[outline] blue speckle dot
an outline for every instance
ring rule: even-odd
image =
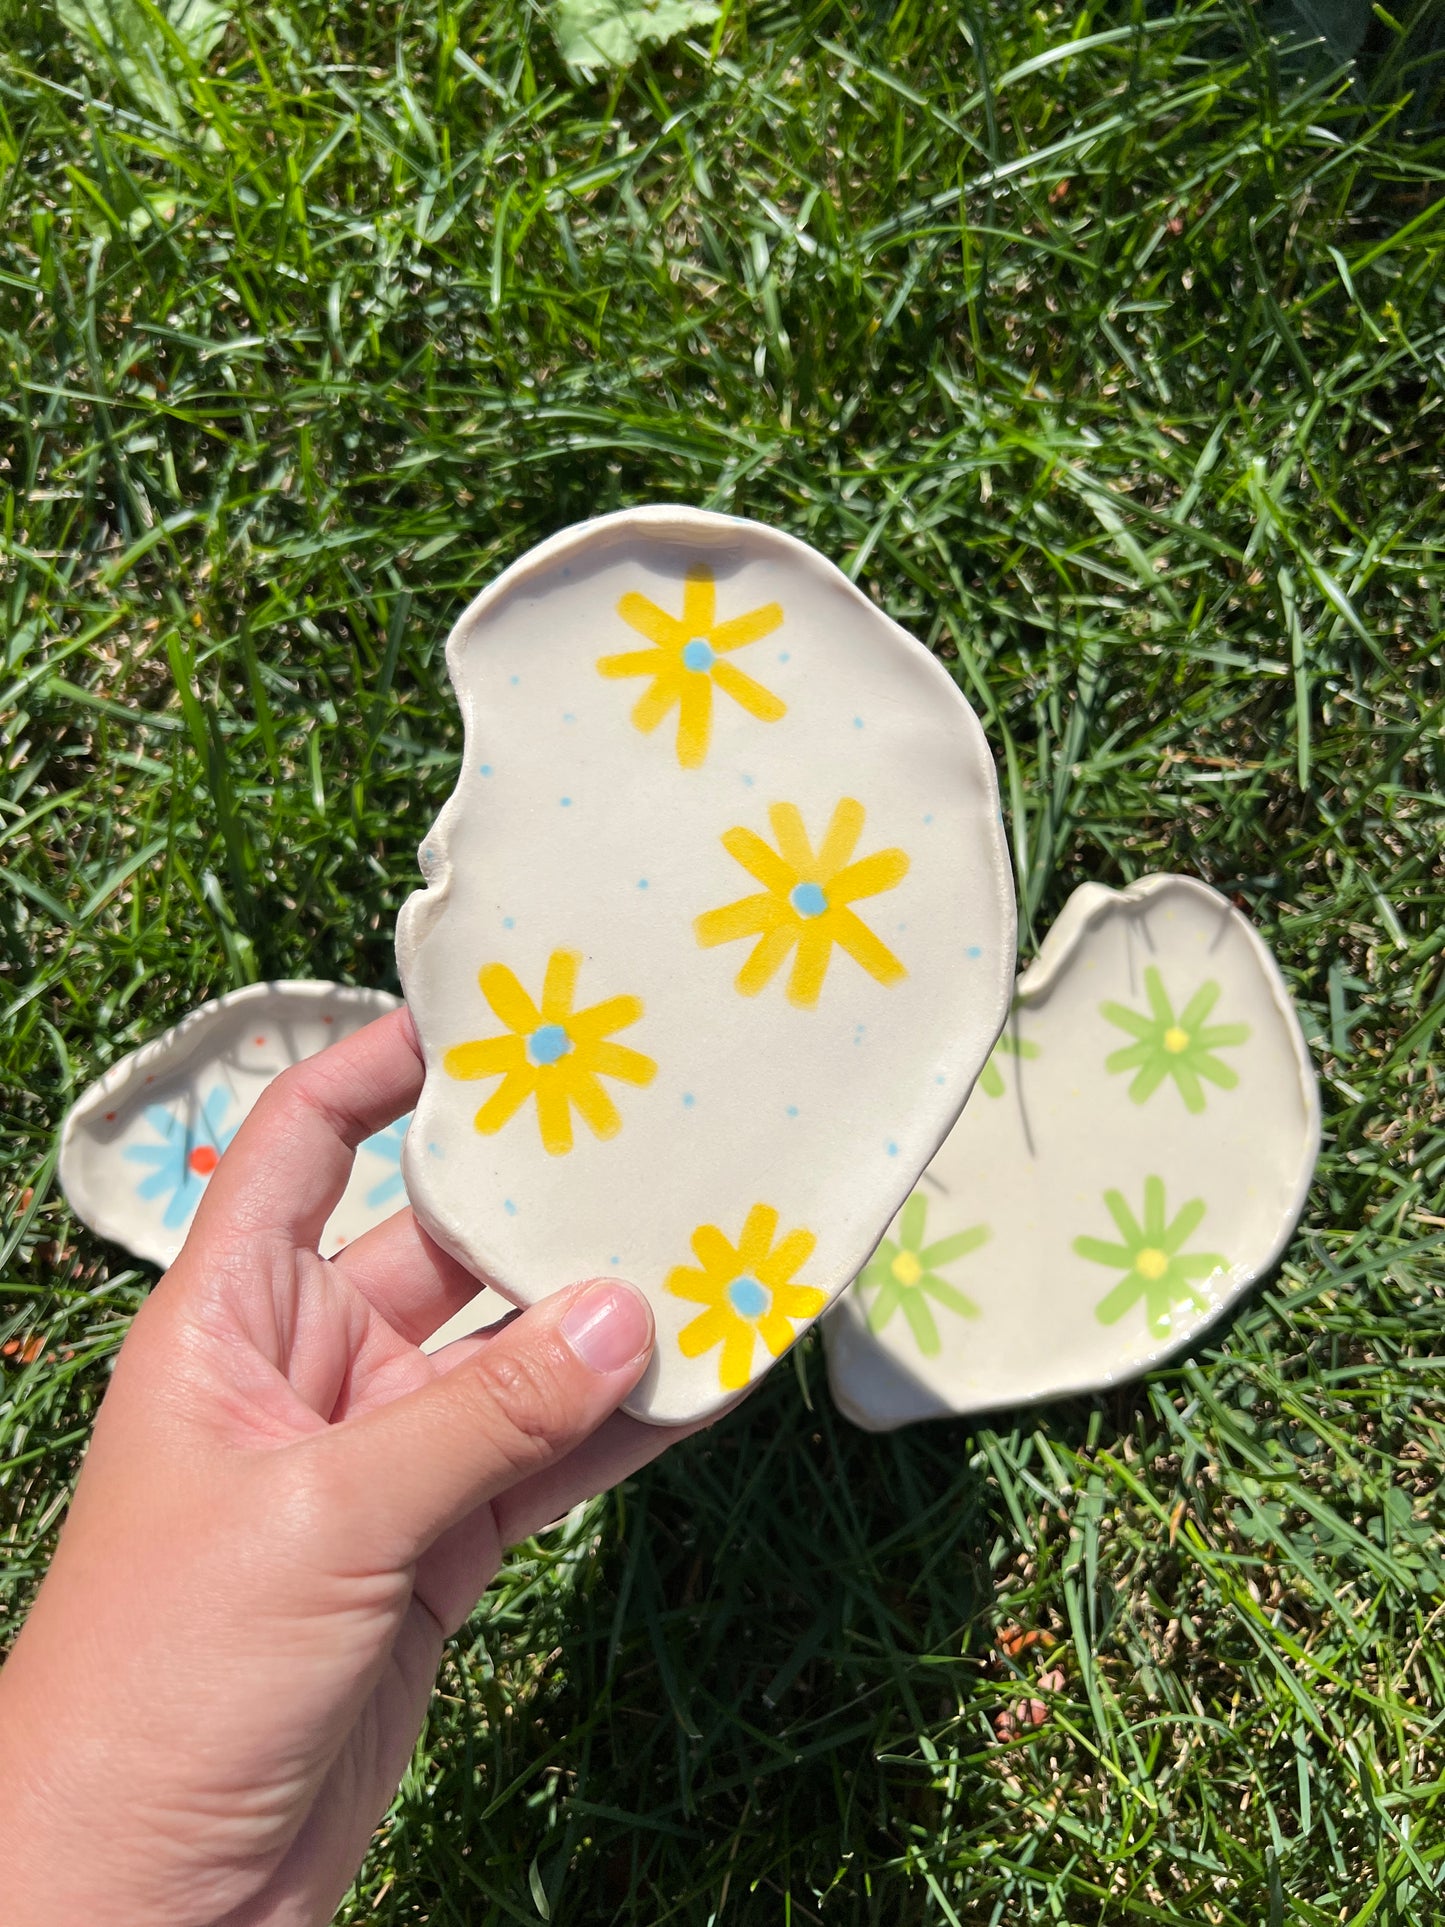
[[[800,882],[792,888],[789,898],[791,905],[801,917],[814,918],[822,915],[828,907],[827,897],[819,885],[812,882]]]
[[[906,931],[907,927],[906,921],[902,921],[897,925],[897,929],[900,933]]]
[[[790,653],[785,651],[779,653],[777,660],[781,663],[787,663],[790,659]]]
[[[799,1108],[795,1105],[790,1105],[786,1107],[788,1117],[797,1117],[799,1114]]]
[[[515,927],[515,919],[509,916],[503,919],[503,928],[509,930]]]
[[[509,1216],[515,1216],[517,1211],[517,1207],[514,1201],[509,1198],[504,1200],[504,1209]]]
[[[570,807],[572,803],[570,796],[563,796],[560,800],[561,807]]]
[[[743,774],[741,779],[745,787],[753,787],[755,778],[749,774]]]
[[[695,1103],[695,1095],[689,1092],[682,1095],[682,1103],[685,1108],[692,1108]]]
[[[966,954],[970,959],[979,959],[982,955],[982,950],[980,946],[976,945],[971,945],[967,947]]]
[[[894,1157],[898,1155],[898,1146],[896,1142],[889,1141],[886,1147],[887,1153],[890,1157]]]
[[[609,1265],[616,1267],[620,1262],[620,1258],[618,1254],[613,1254],[608,1261]]]
[[[570,724],[575,723],[576,719],[575,715],[571,713],[564,713],[563,718],[564,723]]]
[[[935,1084],[942,1086],[946,1080],[944,1074],[938,1074],[935,1078]]]
[[[427,1146],[428,1154],[439,1159],[444,1158],[444,1152],[441,1146],[432,1140]]]
[[[479,774],[484,777],[490,777],[494,771],[490,764],[484,764],[479,767]]]
[[[649,888],[649,881],[646,877],[639,879],[637,887],[642,890]]]
[[[864,722],[861,716],[854,716],[853,723],[854,728],[860,730],[864,728]]]
[[[925,825],[930,825],[933,820],[932,812],[924,815],[922,820]]]
[[[520,683],[520,677],[516,674],[510,675],[510,681],[511,685],[516,686]]]

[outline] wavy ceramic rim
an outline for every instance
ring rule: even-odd
[[[844,592],[874,620],[886,625],[896,643],[922,662],[939,687],[940,698],[956,704],[964,727],[973,733],[979,766],[998,801],[997,774],[993,754],[979,718],[959,685],[928,648],[884,612],[831,561],[798,537],[753,520],[695,508],[652,505],[618,511],[567,527],[527,551],[484,588],[463,611],[449,633],[444,656],[465,732],[462,770],[473,762],[479,721],[461,661],[475,629],[494,605],[581,549],[595,555],[640,536],[676,540],[708,551],[745,541],[781,550],[792,565]],[[460,777],[425,836],[422,884],[401,907],[397,927],[397,964],[405,992],[413,956],[445,912],[452,882],[448,830],[462,810]],[[402,1164],[409,1197],[423,1201],[420,1219],[430,1237],[485,1284],[517,1305],[539,1301],[514,1297],[484,1233],[469,1247],[433,1194],[428,1168],[416,1153],[409,1133]],[[1017,916],[1012,874],[1001,814],[996,806],[979,831],[988,840],[984,860],[1001,907],[999,958],[1016,958]],[[900,1175],[911,1174],[888,1204],[877,1231],[880,1238],[961,1114],[963,1105],[918,1157],[899,1157]],[[1007,1020],[1014,990],[1011,967],[998,970],[988,1028],[995,1040]],[[422,1038],[426,1082],[416,1108],[419,1115],[427,1101],[426,1085],[442,1073],[431,1046]],[[666,1424],[628,1401],[622,1409],[647,1423]],[[728,1397],[709,1409],[715,1415],[738,1401]],[[850,1286],[845,1281],[831,1297],[830,1308]],[[987,1059],[986,1051],[970,1082],[970,1093]]]
[[[931,1420],[974,1416],[992,1411],[1024,1409],[1061,1398],[1106,1391],[1138,1379],[1189,1348],[1236,1310],[1243,1295],[1272,1271],[1288,1247],[1302,1216],[1317,1164],[1321,1139],[1321,1113],[1317,1078],[1298,1014],[1273,954],[1250,921],[1225,896],[1199,879],[1172,872],[1146,876],[1119,890],[1090,881],[1076,888],[1042,943],[1038,955],[1016,981],[1015,1002],[1023,1007],[1045,995],[1091,927],[1116,906],[1136,907],[1177,891],[1203,899],[1213,911],[1223,911],[1242,929],[1252,947],[1293,1050],[1305,1125],[1305,1147],[1276,1238],[1260,1263],[1231,1271],[1227,1297],[1182,1338],[1164,1343],[1142,1360],[1109,1372],[1067,1377],[1022,1397],[998,1404],[983,1397],[894,1425],[880,1425],[861,1413],[829,1376],[830,1392],[841,1413],[860,1429],[879,1434]]]
[[[245,1005],[318,1006],[326,1003],[369,1009],[378,1017],[399,1006],[402,1000],[384,990],[313,980],[274,980],[250,985],[199,1005],[163,1033],[122,1058],[84,1092],[67,1113],[62,1124],[57,1170],[61,1186],[73,1211],[92,1231],[151,1263],[166,1267],[173,1259],[157,1245],[148,1246],[145,1234],[135,1235],[131,1222],[118,1215],[112,1198],[91,1196],[76,1161],[75,1148],[80,1131],[98,1114],[118,1107],[144,1088],[147,1077],[159,1082],[161,1066],[169,1076],[180,1073],[196,1058],[221,1017]]]

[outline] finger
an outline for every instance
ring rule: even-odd
[[[603,1491],[634,1472],[672,1444],[710,1422],[670,1428],[648,1426],[616,1412],[562,1460],[477,1509],[438,1538],[415,1565],[415,1591],[448,1636],[462,1624],[496,1574],[506,1548],[556,1522],[581,1501]]]
[[[619,1280],[599,1280],[560,1292],[521,1313],[454,1370],[442,1372],[428,1385],[299,1443],[295,1449],[313,1454],[327,1522],[367,1557],[411,1564],[452,1524],[564,1457],[599,1428],[637,1382],[652,1350],[654,1321],[644,1296]]]
[[[712,1424],[713,1417],[671,1427],[650,1425],[618,1411],[566,1458],[537,1472],[497,1498],[492,1508],[504,1549],[556,1522],[578,1504],[610,1488],[645,1466],[673,1445]]]
[[[196,1235],[213,1240],[225,1228],[227,1243],[270,1232],[312,1250],[346,1186],[357,1145],[414,1106],[422,1085],[423,1067],[414,1027],[404,1006],[286,1070],[265,1090],[221,1160],[209,1184],[196,1219]]]
[[[411,1209],[403,1209],[344,1248],[331,1262],[333,1270],[364,1297],[398,1334],[417,1346],[473,1300],[482,1289],[482,1282],[432,1240],[416,1221]],[[501,1300],[495,1301],[498,1316],[506,1308]]]

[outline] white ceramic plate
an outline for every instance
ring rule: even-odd
[[[433,1237],[516,1303],[531,1303],[574,1279],[615,1272],[650,1293],[660,1333],[655,1358],[628,1409],[660,1423],[702,1416],[728,1403],[783,1352],[854,1275],[957,1116],[1006,1015],[1014,964],[1013,900],[992,761],[976,719],[946,670],[815,551],[773,529],[700,511],[650,508],[565,530],[513,566],[462,615],[446,649],[466,728],[459,784],[419,853],[427,887],[405,905],[397,934],[402,982],[427,1055],[427,1080],[404,1158],[411,1203]]]
[[[76,1214],[95,1231],[164,1268],[175,1259],[218,1159],[264,1089],[279,1072],[396,1007],[401,1000],[383,991],[312,981],[258,983],[199,1007],[165,1033],[118,1062],[75,1103],[63,1125],[59,1166],[60,1182]],[[407,1203],[399,1158],[408,1120],[403,1119],[361,1145],[347,1191],[325,1230],[320,1250],[329,1256]]]
[[[869,1429],[1101,1388],[1131,1377],[1187,1345],[1277,1261],[1303,1209],[1319,1145],[1319,1095],[1307,1047],[1279,972],[1259,936],[1226,900],[1195,879],[1156,875],[1118,893],[1090,883],[1074,893],[1034,964],[1019,978],[1013,1014],[964,1113],[851,1291],[824,1325],[830,1383],[844,1413]]]

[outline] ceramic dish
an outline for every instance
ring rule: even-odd
[[[830,1382],[841,1409],[868,1429],[1107,1387],[1184,1348],[1277,1261],[1302,1211],[1320,1143],[1318,1093],[1307,1046],[1279,972],[1260,938],[1223,897],[1191,878],[1156,875],[1117,893],[1092,883],[1076,891],[1017,990],[1013,1012],[971,1101],[854,1287],[824,1327]]]
[[[399,1005],[399,999],[385,992],[310,980],[255,984],[197,1008],[164,1034],[119,1061],[72,1106],[62,1130],[58,1175],[71,1207],[91,1229],[164,1268],[175,1259],[214,1168],[244,1118],[276,1074]],[[407,1203],[400,1162],[406,1118],[361,1144],[347,1191],[326,1227],[320,1250],[329,1256]]]
[[[805,544],[763,526],[693,510],[645,509],[570,528],[517,562],[464,612],[446,650],[466,729],[459,784],[419,853],[426,886],[403,907],[397,957],[428,1070],[404,1162],[412,1207],[438,1242],[518,1304],[530,1303],[574,1279],[617,1272],[649,1292],[659,1325],[656,1356],[628,1409],[658,1423],[700,1417],[731,1401],[784,1351],[854,1275],[957,1116],[1006,1016],[1015,956],[1012,893],[991,759],[976,719],[944,667]]]

